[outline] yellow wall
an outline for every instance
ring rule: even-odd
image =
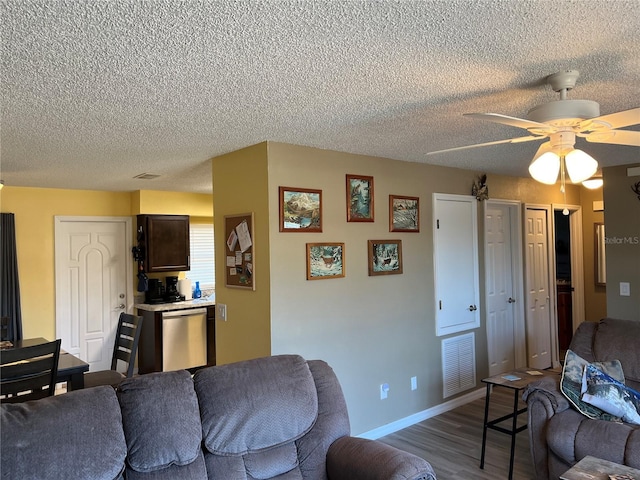
[[[17,250],[24,337],[34,337],[55,338],[55,297],[54,216],[129,216],[131,211],[131,194],[127,192],[107,192],[16,187],[5,187],[0,194],[2,198],[1,211],[15,214]]]
[[[270,298],[256,303],[247,291],[223,298],[218,286],[217,300],[229,304],[229,324],[218,323],[218,331],[231,328],[235,321],[248,326],[255,323],[257,314],[266,327],[270,324],[272,354],[297,353],[309,359],[318,358],[325,360],[334,368],[343,387],[354,432],[358,434],[442,403],[441,338],[435,337],[434,301],[433,295],[432,196],[433,192],[469,195],[478,172],[271,142],[267,143],[268,175],[262,175],[259,194],[239,191],[238,187],[251,157],[262,155],[262,145],[227,156],[228,164],[224,170],[215,166],[219,159],[214,159],[214,201],[218,222],[220,218],[220,200],[234,194],[243,205],[232,213],[250,210],[264,212],[264,199],[268,198],[269,210],[258,217],[270,216],[268,231],[258,231],[255,241],[261,244],[268,238],[269,250],[260,254],[259,260],[270,264],[269,276],[258,279],[258,288],[270,288]],[[323,233],[279,232],[279,186],[320,189],[323,193]],[[530,179],[498,176],[489,176],[490,197],[540,204],[565,203],[558,186],[544,186]],[[306,242],[345,242],[345,278],[306,281]],[[374,176],[375,223],[346,223],[346,173]],[[367,273],[367,239],[400,238],[403,243],[404,271],[402,275],[369,277]],[[388,194],[420,196],[421,228],[419,233],[388,232]],[[486,329],[483,317],[481,328],[475,329],[478,381],[488,374]],[[379,398],[379,384],[385,382],[391,385],[391,396],[382,403]],[[568,186],[567,203],[579,204],[579,187]],[[418,390],[412,392],[409,387],[410,376],[418,376]],[[247,302],[251,302],[250,318],[238,313],[247,310]],[[217,251],[218,266],[225,259]],[[268,182],[268,191],[262,191]]]
[[[55,338],[55,291],[54,216],[130,216],[141,212],[146,213],[185,214],[212,217],[212,196],[208,195],[171,192],[114,192],[54,189],[5,186],[0,192],[0,211],[15,214],[17,249],[24,337],[34,337]]]
[[[595,223],[604,223],[604,211],[594,211],[593,206],[593,201],[603,201],[603,188],[592,190],[581,188],[581,198],[583,217],[583,225],[584,273],[585,307],[584,309],[586,321],[598,321],[607,316],[606,286],[597,286],[595,283],[595,261],[594,257],[595,245]]]
[[[214,228],[218,239],[216,251],[216,303],[228,304],[227,322],[216,321],[217,352],[217,364],[271,355],[270,305],[269,225],[274,219],[269,215],[268,186],[267,143],[263,143],[212,159],[215,214]],[[244,214],[254,212],[254,227],[253,240],[255,291],[235,288],[225,287],[226,257],[224,215]]]
[[[178,215],[189,215],[193,217],[209,217],[209,220],[213,215],[213,209],[212,196],[209,194],[200,194],[181,192],[174,192],[145,190],[132,193],[134,200],[132,214],[155,214]]]

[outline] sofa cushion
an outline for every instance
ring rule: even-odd
[[[640,341],[640,321],[614,319],[606,318],[600,321],[593,342],[593,348],[596,359],[600,361],[607,361],[617,359],[621,362],[625,374],[626,384],[637,390],[640,389]]]
[[[2,405],[0,426],[2,478],[17,479],[48,480],[62,478],[66,480],[81,479],[111,480],[119,478],[124,469],[127,450],[122,425],[121,413],[114,389],[110,385],[71,392],[30,402]]]
[[[560,385],[562,392],[572,405],[580,412],[587,417],[613,421],[619,420],[619,418],[609,414],[598,408],[582,400],[581,396],[583,372],[585,367],[590,364],[571,350],[566,353]],[[615,360],[608,362],[593,362],[596,366],[614,378],[618,380],[624,381],[624,374],[619,361]]]
[[[280,355],[202,369],[194,375],[195,388],[199,401],[205,447],[212,453],[220,455],[240,455],[282,445],[298,439],[312,428],[318,413],[318,400],[314,382],[306,361],[298,355]]]
[[[131,378],[122,382],[117,390],[120,403],[128,452],[127,460],[130,467],[139,472],[148,472],[163,469],[173,465],[186,465],[196,460],[200,452],[202,433],[197,399],[190,374],[185,370],[169,372],[154,373]]]

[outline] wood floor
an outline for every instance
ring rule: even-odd
[[[379,439],[380,441],[412,453],[425,459],[431,464],[439,480],[495,480],[508,478],[510,446],[511,436],[488,429],[484,470],[479,469],[481,452],[484,409],[484,397],[463,406],[424,421]],[[513,480],[535,480],[530,457],[528,430],[517,434]],[[489,416],[490,420],[511,412],[513,407],[513,394],[511,390],[497,387],[493,389]],[[519,425],[526,423],[526,413],[519,416]],[[509,426],[509,422],[504,422],[504,426]],[[520,399],[521,407],[525,404]]]

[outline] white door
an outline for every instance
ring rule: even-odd
[[[90,370],[102,370],[110,368],[117,324],[120,313],[128,310],[132,299],[131,273],[133,269],[131,257],[131,219],[127,217],[55,217],[56,324],[56,336],[62,340],[62,348],[90,364]]]
[[[497,204],[488,204],[485,213],[485,248],[487,321],[489,372],[491,376],[515,369],[515,300],[512,258],[512,230],[511,207]]]
[[[480,317],[478,309],[479,299],[478,235],[477,230],[477,201],[473,196],[451,195],[434,193],[434,254],[436,317],[436,335],[440,336],[476,328],[480,326]]]
[[[525,217],[525,250],[526,276],[525,281],[526,299],[527,357],[529,367],[541,369],[552,367],[551,348],[551,323],[553,307],[551,297],[549,275],[549,208],[527,207]]]

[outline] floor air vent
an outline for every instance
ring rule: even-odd
[[[442,340],[443,387],[443,398],[462,392],[475,387],[476,382],[475,349],[475,342],[474,333],[465,334]]]

